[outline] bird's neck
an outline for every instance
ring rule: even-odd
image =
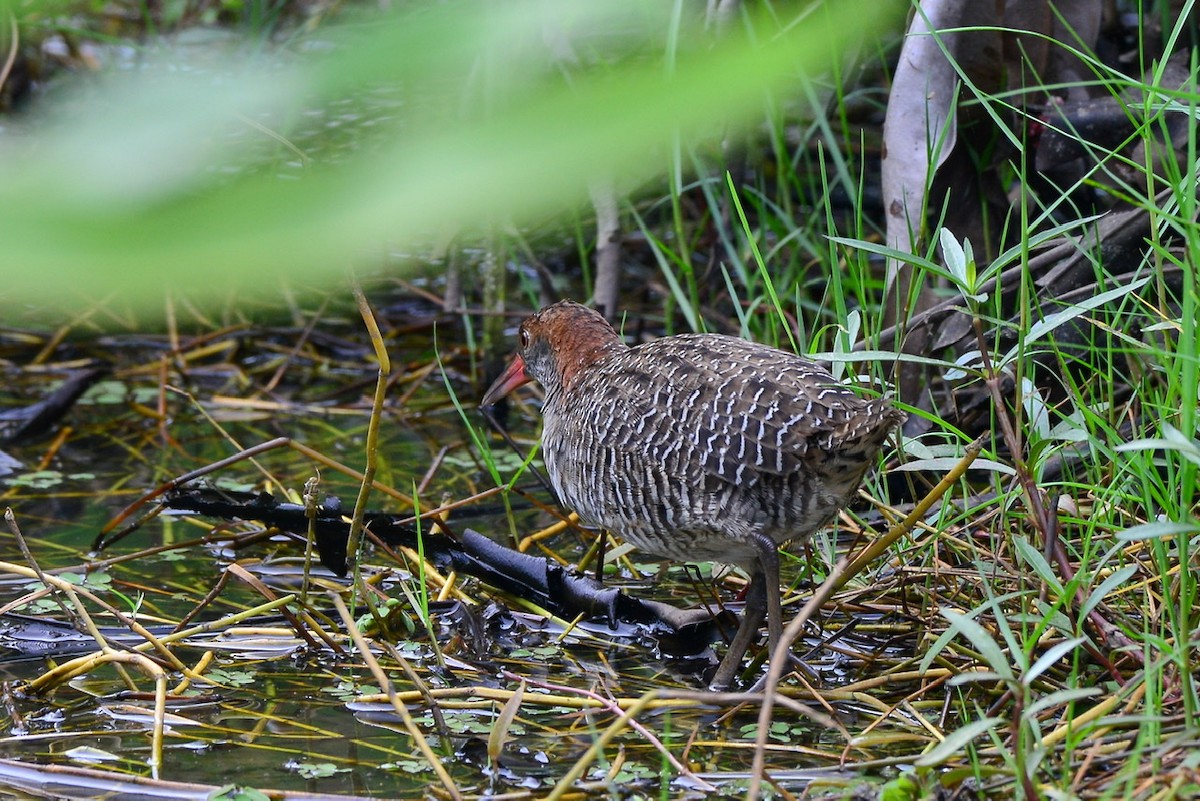
[[[612,329],[605,326],[606,330],[587,327],[569,332],[559,353],[559,366],[562,388],[568,392],[578,383],[589,370],[605,360],[626,350],[626,346]]]
[[[603,361],[625,349],[625,344],[615,338],[607,342],[593,342],[581,343],[563,353],[559,361],[559,368],[563,376],[563,389],[570,392],[588,371]]]

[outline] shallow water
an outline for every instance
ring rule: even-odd
[[[23,466],[0,478],[4,494],[41,569],[88,574],[84,585],[129,616],[168,626],[198,606],[233,561],[281,595],[302,584],[304,547],[295,537],[278,535],[233,551],[229,537],[254,531],[256,525],[163,514],[99,554],[87,553],[98,531],[116,511],[159,483],[256,444],[286,435],[352,467],[361,467],[375,369],[366,339],[350,310],[327,311],[307,338],[300,327],[249,324],[170,342],[130,331],[80,337],[57,348],[45,369],[28,366],[45,341],[43,335],[2,339],[7,391],[0,401],[14,406],[42,396],[55,369],[98,359],[112,370],[51,433],[6,449]],[[661,657],[648,630],[585,621],[562,640],[562,627],[469,579],[460,581],[465,602],[435,605],[433,630],[446,664],[442,667],[409,599],[419,594],[418,568],[370,552],[364,561],[414,630],[395,646],[416,677],[439,696],[440,724],[420,697],[407,702],[417,723],[463,792],[548,787],[558,780],[614,718],[610,711],[580,711],[585,695],[634,699],[655,688],[700,689],[716,658],[710,653],[686,660]],[[213,654],[201,680],[171,695],[161,779],[389,798],[424,794],[434,775],[359,657],[305,644],[280,619],[266,615],[219,634],[192,637],[177,653],[192,667]],[[419,303],[396,301],[377,286],[375,297],[396,369],[381,430],[379,480],[408,495],[418,489],[423,509],[494,486],[434,360],[433,321],[447,379],[473,425],[483,426],[472,401],[488,377],[476,375],[456,322]],[[17,692],[4,755],[43,764],[92,765],[148,777],[153,681],[130,670],[134,694],[116,669],[101,666],[43,696],[20,694],[23,684],[47,671],[47,660],[14,655],[0,662],[9,689]],[[694,770],[730,779],[750,766],[756,709],[734,713],[693,703],[643,713],[638,719]],[[297,493],[313,474],[350,509],[358,484],[285,447],[221,469],[206,480],[236,488]],[[645,736],[627,731],[584,776],[602,789],[606,774],[649,792],[676,773]],[[841,749],[838,740],[790,712],[780,712],[770,736],[782,769],[829,766]],[[537,531],[555,519],[514,495],[512,520],[497,495],[451,514],[451,521],[503,540]],[[690,607],[705,589],[680,565],[663,572],[651,559],[633,554],[644,575],[610,571],[610,580],[636,593]],[[838,685],[859,677],[858,650],[879,645],[868,634],[811,657],[820,682]],[[488,761],[487,743],[504,701],[489,690],[509,692],[525,681],[526,695],[497,769]],[[264,602],[263,596],[234,577],[195,617],[209,622]],[[347,587],[347,581],[314,567],[311,607],[334,617],[324,591]],[[557,559],[578,560],[591,540],[569,531],[545,542]],[[0,603],[23,598],[35,581],[3,574]],[[536,416],[512,410],[513,431],[527,446],[536,434]],[[400,693],[415,687],[393,655],[377,652]],[[58,604],[42,597],[13,611],[62,618]],[[15,536],[0,535],[0,560],[25,564]],[[496,439],[492,441],[506,477],[521,463]],[[401,503],[376,492],[371,508],[407,513]],[[553,502],[528,476],[520,482],[545,504]],[[153,547],[182,546],[111,563]],[[574,699],[538,704],[547,693]],[[343,631],[340,621],[326,619],[329,631]],[[169,670],[172,688],[182,678]]]

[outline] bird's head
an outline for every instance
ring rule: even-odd
[[[527,382],[535,380],[545,388],[548,394],[570,389],[583,370],[615,351],[626,348],[618,334],[600,313],[572,301],[563,301],[546,307],[525,320],[519,328],[519,348],[511,363],[486,392],[480,406],[489,406]]]

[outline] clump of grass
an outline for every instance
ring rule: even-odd
[[[924,672],[943,665],[964,677],[916,695],[939,742],[916,760],[919,781],[953,784],[970,775],[985,789],[1031,798],[1076,793],[1101,795],[1108,780],[1146,798],[1151,759],[1187,774],[1181,755],[1166,744],[1197,725],[1196,586],[1198,429],[1200,230],[1196,222],[1195,94],[1121,76],[1090,60],[1115,97],[1144,97],[1132,134],[1144,153],[1160,152],[1167,114],[1190,120],[1182,157],[1130,162],[1131,145],[1106,151],[1087,143],[1097,163],[1120,162],[1142,180],[1112,190],[1149,220],[1150,244],[1136,266],[1095,263],[1095,289],[1058,299],[1046,298],[1027,265],[1045,245],[1096,230],[1097,218],[1053,199],[1017,205],[1010,223],[1013,243],[979,264],[969,243],[938,227],[921,254],[897,253],[881,245],[867,215],[866,161],[851,148],[816,148],[812,164],[783,160],[781,116],[772,116],[766,137],[771,179],[760,161],[726,171],[713,156],[688,153],[691,178],[678,177],[665,195],[634,201],[630,210],[666,296],[666,330],[724,327],[750,337],[831,359],[847,373],[886,387],[897,363],[873,344],[884,325],[881,258],[901,258],[916,268],[925,286],[942,286],[969,322],[967,348],[905,357],[926,367],[931,389],[911,411],[925,420],[924,431],[904,442],[916,484],[933,479],[976,433],[990,433],[987,450],[954,501],[929,516],[927,533],[901,546],[873,592],[857,586],[851,591],[886,608],[914,610],[925,635],[915,653]],[[848,91],[843,91],[807,129],[844,144],[863,142],[846,127]],[[1032,183],[1031,166],[1022,157],[1007,166],[1015,187]],[[1101,746],[1125,748],[1126,758],[1100,768],[1091,756]],[[830,212],[834,190],[852,191],[849,216]],[[871,493],[903,502],[897,483],[876,482]],[[1006,98],[978,94],[969,102],[1007,108]],[[900,319],[916,316],[915,296],[906,296]],[[955,399],[969,400],[983,411],[968,416]],[[899,567],[906,581],[892,585],[886,577]]]

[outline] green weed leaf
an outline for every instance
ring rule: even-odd
[[[1048,669],[1069,653],[1085,642],[1085,638],[1080,637],[1070,639],[1057,643],[1045,651],[1024,673],[1021,681],[1029,686]]]
[[[1065,592],[1060,580],[1042,553],[1036,548],[1024,537],[1015,537],[1013,542],[1015,550],[1024,562],[1033,569],[1039,579],[1046,583],[1058,597],[1062,597]]]
[[[1156,521],[1131,527],[1117,534],[1120,541],[1134,541],[1176,536],[1185,536],[1200,532],[1200,523],[1186,522]]]
[[[949,759],[959,756],[971,741],[1003,724],[1003,719],[995,717],[990,717],[974,721],[953,732],[931,750],[917,759],[914,764],[919,767],[933,767]]]
[[[950,630],[964,637],[980,655],[986,665],[994,671],[1006,682],[1014,682],[1015,678],[1010,661],[999,644],[984,627],[970,616],[954,610],[944,608],[939,611],[950,624]]]
[[[1110,574],[1104,581],[1091,592],[1080,608],[1079,617],[1081,621],[1115,589],[1126,582],[1136,574],[1138,566],[1128,565]]]

